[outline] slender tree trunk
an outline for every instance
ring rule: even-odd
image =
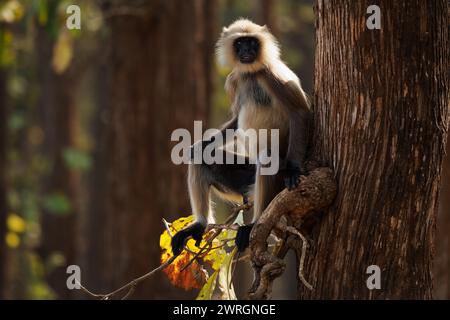
[[[4,299],[5,289],[6,283],[5,274],[7,248],[4,240],[6,235],[7,204],[6,201],[6,150],[7,119],[6,104],[6,78],[5,71],[0,69],[0,299]]]
[[[102,125],[101,142],[97,147],[94,186],[88,234],[88,253],[87,265],[82,266],[84,283],[103,292],[114,289],[160,264],[159,237],[163,230],[162,218],[172,219],[190,214],[185,179],[187,166],[175,166],[170,159],[171,148],[170,135],[175,128],[193,128],[193,120],[207,120],[211,90],[210,67],[214,47],[212,42],[215,1],[200,0],[179,2],[165,1],[150,1],[139,10],[146,14],[142,16],[116,16],[108,20],[111,33],[108,80],[104,80],[108,85],[109,100],[101,118]],[[161,298],[188,297],[179,289],[174,288],[164,276],[158,276],[147,281],[137,288],[133,298]],[[133,5],[134,1],[126,1],[127,6]]]
[[[322,298],[326,299],[345,298],[368,299],[399,298],[428,299],[432,298],[432,263],[442,160],[444,155],[448,116],[449,84],[448,74],[450,54],[448,0],[370,1],[316,0],[317,26],[315,77],[315,154],[322,162],[335,170],[338,186],[338,195],[333,206],[324,214],[320,223],[313,231],[314,248],[307,258],[305,275],[316,287],[312,292],[300,285],[298,291],[301,298]],[[367,7],[375,3],[381,7],[381,30],[366,29]],[[371,264],[381,268],[381,289],[369,290],[365,282],[369,276],[366,271]]]
[[[61,75],[56,74],[52,67],[52,50],[54,42],[44,28],[39,28],[39,34],[37,45],[39,56],[39,75],[41,83],[41,97],[39,103],[39,111],[40,121],[44,134],[43,152],[48,158],[50,165],[50,171],[42,180],[42,194],[43,198],[56,194],[60,194],[70,201],[70,211],[57,213],[44,209],[41,219],[42,234],[41,245],[39,249],[39,254],[45,263],[54,254],[63,255],[64,263],[50,271],[46,276],[48,282],[59,298],[69,298],[71,293],[66,286],[66,266],[74,263],[75,257],[75,228],[77,209],[75,192],[78,179],[77,174],[68,169],[63,156],[64,150],[73,145],[76,126],[76,92],[79,78],[72,76],[69,70]]]
[[[304,90],[310,95],[313,91],[313,87],[314,69],[311,67],[314,63],[314,24],[309,20],[305,19],[301,13],[306,10],[305,7],[313,8],[314,0],[289,0],[286,4],[289,11],[290,17],[295,22],[295,26],[289,32],[280,34],[281,41],[285,43],[283,47],[284,52],[287,49],[295,52],[298,56],[298,63],[293,66],[293,70],[300,78]]]
[[[267,25],[272,33],[276,36],[278,33],[276,22],[276,4],[274,0],[262,0],[260,6],[261,15],[261,19],[262,23]]]

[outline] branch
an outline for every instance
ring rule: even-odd
[[[234,221],[238,215],[241,210],[247,210],[253,206],[252,202],[243,204],[243,205],[235,207],[232,212],[223,225],[218,225],[212,224],[207,226],[206,231],[214,229],[214,231],[210,238],[208,238],[207,242],[181,270],[182,271],[191,265],[193,261],[194,261],[202,254],[212,249],[212,241],[221,233],[223,229],[227,228],[231,228],[231,225]]]
[[[94,293],[89,290],[79,283],[78,283],[83,291],[92,297],[99,298],[103,300],[108,300],[113,296],[127,289],[129,289],[125,295],[122,299],[125,299],[131,295],[137,285],[141,282],[149,278],[156,273],[164,269],[168,266],[177,258],[173,256],[165,262],[156,268],[137,278],[124,285],[118,289],[106,294],[102,294]]]
[[[125,295],[120,299],[126,299],[130,297],[139,283],[149,278],[158,272],[164,269],[172,263],[176,258],[176,256],[172,256],[166,261],[163,264],[139,277],[132,280],[121,287],[111,292],[104,294],[95,293],[89,290],[80,283],[76,282],[80,285],[81,290],[92,297],[101,299],[102,300],[107,300],[117,294],[126,291]],[[213,234],[208,239],[205,245],[196,253],[189,251],[185,246],[184,250],[186,250],[195,255],[181,270],[182,271],[189,267],[201,254],[220,248],[221,246],[212,247],[213,240],[220,234],[223,229],[229,229],[234,230],[236,229],[232,224],[241,210],[247,210],[253,206],[250,202],[241,206],[234,208],[232,213],[224,224],[217,224],[208,225],[207,230],[213,230]],[[170,236],[173,237],[167,221],[163,218],[163,223]],[[235,239],[227,239],[226,242]]]
[[[296,250],[301,252],[300,253],[300,258],[298,270],[298,276],[299,278],[302,282],[309,290],[313,290],[313,286],[306,280],[303,273],[304,263],[306,255],[306,251],[309,245],[307,239],[302,234],[302,233],[295,228],[291,226],[286,226],[286,231],[298,236],[301,240],[303,245]]]
[[[285,264],[281,257],[269,251],[267,241],[272,231],[277,231],[277,234],[286,239],[287,233],[294,234],[300,238],[303,243],[301,247],[302,252],[301,255],[299,269],[299,279],[308,287],[312,287],[306,280],[303,275],[303,266],[306,249],[308,245],[305,237],[295,228],[291,226],[280,227],[280,222],[283,216],[294,222],[294,226],[304,217],[309,213],[319,211],[329,206],[334,199],[337,191],[336,183],[334,179],[332,170],[324,167],[321,167],[311,170],[308,176],[301,176],[299,186],[292,191],[284,190],[275,197],[263,213],[251,232],[250,241],[251,257],[252,265],[254,272],[254,280],[249,293],[249,299],[269,299],[271,292],[272,282],[284,272]],[[283,250],[284,254],[287,250]]]

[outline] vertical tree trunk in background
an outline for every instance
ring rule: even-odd
[[[260,5],[261,17],[261,23],[266,24],[274,35],[277,36],[278,32],[276,22],[276,14],[275,5],[276,5],[274,0],[262,0]]]
[[[70,74],[70,69],[61,75],[55,74],[52,67],[52,53],[54,42],[50,37],[47,30],[39,27],[39,35],[37,44],[39,59],[39,74],[41,86],[41,94],[39,104],[40,121],[44,135],[43,152],[51,165],[47,176],[43,178],[42,187],[42,196],[46,197],[56,193],[64,195],[70,202],[71,208],[69,212],[63,213],[56,213],[44,209],[41,217],[42,237],[39,253],[44,262],[54,254],[62,254],[65,260],[63,264],[53,269],[47,276],[48,283],[55,292],[58,298],[69,298],[72,292],[66,288],[66,266],[74,263],[75,255],[75,227],[77,210],[76,205],[75,186],[77,182],[76,174],[67,167],[63,157],[64,149],[72,146],[75,133],[76,92],[78,83],[77,79]]]
[[[434,297],[438,299],[450,299],[450,236],[449,232],[450,228],[450,141],[447,136],[447,150],[443,165],[442,176],[442,187],[440,195],[439,209],[439,213],[437,221],[436,250],[436,261],[434,271],[435,271],[434,286],[435,290]]]
[[[82,266],[84,283],[102,292],[114,289],[160,264],[159,236],[163,230],[162,218],[172,219],[190,214],[186,184],[186,166],[174,166],[170,157],[172,144],[169,137],[175,128],[193,129],[193,120],[206,120],[208,116],[211,86],[210,79],[210,67],[213,50],[214,1],[201,0],[176,2],[168,1],[150,1],[144,6],[139,7],[144,16],[115,16],[107,20],[111,29],[110,56],[108,63],[111,67],[108,80],[110,101],[102,117],[104,130],[101,141],[96,150],[96,172],[102,171],[103,175],[96,175],[88,233],[89,237],[87,265]],[[133,298],[163,298],[188,297],[179,289],[173,287],[164,276],[156,276],[139,286]],[[133,6],[133,1],[123,1],[128,6]]]
[[[338,183],[338,195],[333,205],[323,216],[319,226],[313,232],[314,249],[308,255],[305,274],[315,287],[312,292],[300,284],[298,290],[301,298],[392,299],[399,298],[428,299],[432,297],[432,263],[442,160],[444,155],[448,114],[449,88],[448,76],[450,49],[448,26],[448,0],[425,1],[421,0],[399,1],[344,1],[316,0],[317,26],[315,77],[315,152],[320,161],[334,169]],[[366,29],[367,7],[375,3],[381,7],[381,30]],[[366,270],[369,265],[378,265],[381,270],[381,290],[368,290]]]
[[[6,78],[4,70],[0,70],[0,299],[4,299],[5,281],[6,253],[7,248],[5,243],[7,211],[6,194],[6,179],[5,175],[6,169],[6,132],[7,125],[6,100]]]
[[[285,44],[282,51],[286,52],[286,49],[293,51],[299,56],[297,65],[293,66],[293,70],[300,78],[303,87],[307,94],[312,96],[313,88],[314,68],[312,67],[314,63],[314,32],[315,34],[314,24],[311,20],[307,20],[305,11],[309,8],[313,11],[313,6],[314,0],[290,0],[285,2],[291,17],[290,18],[296,25],[289,32],[279,34]]]

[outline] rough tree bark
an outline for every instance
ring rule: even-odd
[[[446,156],[444,160],[442,172],[442,186],[439,203],[439,213],[437,221],[436,248],[436,261],[434,271],[435,271],[434,284],[434,297],[438,299],[450,299],[450,235],[448,231],[450,230],[450,141],[447,136],[447,147]]]
[[[304,261],[309,245],[307,239],[303,234],[303,230],[308,217],[316,215],[332,203],[336,195],[337,188],[333,172],[330,168],[317,168],[317,164],[312,162],[307,165],[308,174],[300,177],[299,185],[296,189],[289,191],[285,189],[276,196],[253,227],[250,238],[250,243],[252,267],[254,271],[254,278],[252,286],[249,292],[249,298],[257,300],[271,298],[273,280],[280,276],[284,272],[286,265],[285,258],[288,251],[292,249],[295,253],[298,261],[297,275],[300,282],[311,290],[311,286],[304,274]],[[279,240],[275,249],[269,249],[268,239],[273,232]]]
[[[442,160],[444,155],[448,115],[450,54],[448,0],[373,1],[316,0],[317,24],[315,79],[315,154],[317,159],[334,170],[338,184],[338,195],[331,209],[327,210],[312,234],[313,250],[307,257],[305,274],[315,288],[312,292],[299,283],[298,293],[301,298],[320,299],[352,298],[359,299],[408,298],[429,300],[432,296],[432,263]],[[377,3],[381,9],[381,30],[366,29],[367,7]],[[374,264],[381,268],[381,290],[368,290],[366,268]]]
[[[88,255],[87,264],[82,266],[84,283],[97,291],[104,292],[114,289],[160,264],[159,236],[163,230],[162,218],[172,219],[189,214],[189,205],[185,187],[186,167],[174,165],[170,158],[171,149],[170,136],[175,128],[193,128],[193,120],[207,120],[210,101],[210,65],[214,50],[213,33],[215,2],[206,0],[176,2],[155,0],[139,6],[139,15],[113,15],[107,20],[111,31],[109,64],[111,68],[107,74],[110,79],[103,79],[108,83],[110,100],[101,116],[103,133],[96,151],[96,165],[93,171],[102,173],[95,176],[88,235]],[[171,298],[190,297],[172,286],[165,277],[155,277],[137,288],[132,298]],[[122,1],[120,5],[132,6],[142,1]]]

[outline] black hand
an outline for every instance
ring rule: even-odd
[[[191,225],[180,231],[173,236],[171,243],[173,253],[176,257],[181,253],[184,247],[187,238],[191,237],[196,241],[195,245],[199,248],[205,228],[201,223],[196,222]]]
[[[295,188],[299,185],[299,180],[301,173],[300,166],[290,161],[287,161],[286,166],[283,171],[284,175],[284,180],[286,188],[290,191],[291,190]]]
[[[250,233],[254,224],[249,224],[251,225],[245,225],[238,228],[236,237],[235,242],[239,252],[243,252],[249,245],[249,241]]]

